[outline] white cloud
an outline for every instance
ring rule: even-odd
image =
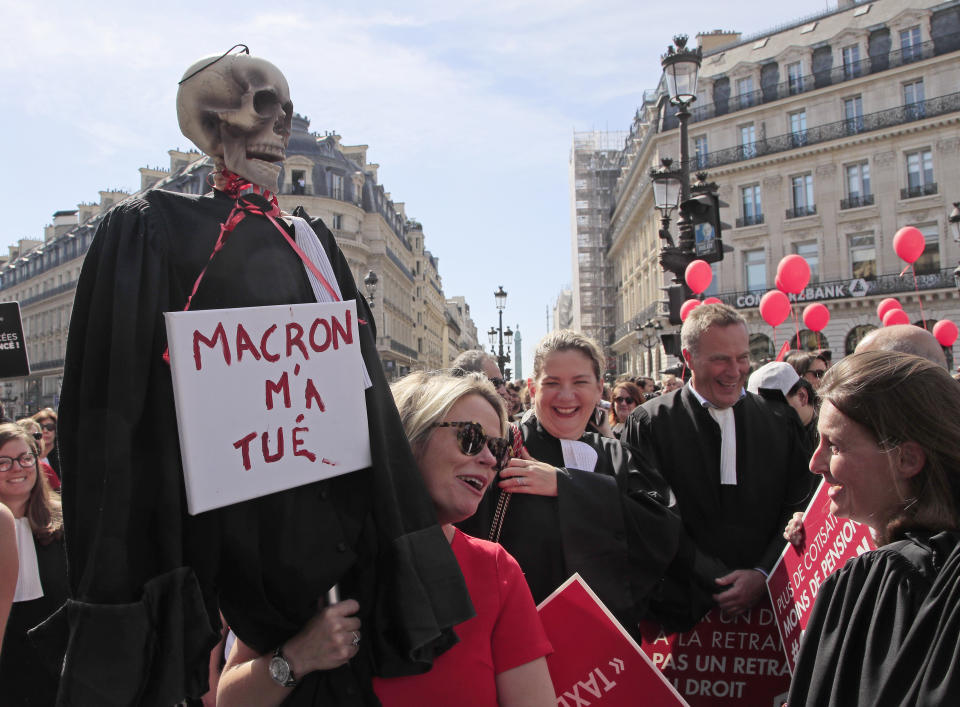
[[[241,42],[279,66],[288,77],[297,111],[310,116],[312,130],[337,130],[346,143],[367,143],[386,189],[425,225],[429,249],[439,256],[447,294],[466,294],[482,331],[494,320],[492,292],[501,282],[510,293],[510,322],[522,321],[530,351],[544,325],[544,308],[570,278],[567,167],[572,131],[600,126],[621,130],[628,125],[641,94],[659,80],[659,57],[675,33],[727,28],[751,32],[823,8],[811,2],[804,8],[778,0],[763,7],[721,5],[711,0],[691,0],[682,12],[670,5],[621,0],[493,0],[486,3],[414,0],[401,4],[376,0],[353,6],[292,0],[272,11],[261,3],[236,2],[228,6],[176,0],[160,4],[74,3],[59,0],[38,4],[0,0],[0,85],[2,130],[17,137],[5,156],[18,168],[4,170],[0,186],[21,204],[2,229],[7,241],[39,231],[54,210],[94,199],[100,189],[139,186],[138,167],[165,163],[167,149],[189,146],[179,132],[173,105],[177,81],[191,61]]]

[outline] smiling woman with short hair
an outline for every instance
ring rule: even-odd
[[[601,398],[604,357],[596,342],[577,332],[559,329],[542,338],[536,350],[530,388],[533,412],[519,424],[524,450],[500,473],[499,492],[485,497],[477,513],[459,526],[471,534],[498,539],[520,563],[536,601],[541,601],[577,571],[628,630],[637,636],[637,620],[645,614],[648,596],[677,554],[681,522],[668,506],[672,493],[658,472],[616,440],[586,430]]]

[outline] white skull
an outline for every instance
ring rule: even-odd
[[[291,130],[293,108],[286,79],[276,66],[263,59],[243,54],[232,54],[215,61],[216,57],[208,57],[195,62],[185,73],[177,95],[177,113],[181,132],[202,151],[212,157],[217,164],[269,190],[275,191]]]

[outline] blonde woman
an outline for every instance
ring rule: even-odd
[[[443,531],[463,572],[477,616],[454,627],[460,641],[436,659],[430,672],[414,676],[374,679],[374,691],[384,707],[416,705],[456,705],[460,707],[554,707],[556,700],[544,655],[552,651],[519,566],[499,545],[472,538],[457,530],[453,524],[470,516],[509,458],[504,403],[490,382],[480,373],[457,377],[441,374],[415,373],[394,384],[393,391],[401,419]],[[357,602],[348,600],[322,610],[282,647],[282,652],[297,678],[319,670],[335,670],[357,655],[364,628],[356,617]],[[218,690],[218,705],[320,705],[307,694],[298,694],[297,686],[281,687],[269,677],[270,654],[260,654],[239,641],[227,661]]]

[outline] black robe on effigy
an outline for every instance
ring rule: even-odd
[[[501,545],[516,558],[524,573],[536,603],[540,602],[577,571],[626,628],[636,636],[638,619],[645,615],[647,598],[663,577],[677,553],[681,527],[679,518],[667,506],[671,490],[655,470],[616,440],[588,431],[579,439],[596,450],[599,456],[593,472],[565,468],[560,441],[545,430],[534,415],[520,425],[526,449],[533,458],[558,467],[556,497],[512,493],[502,526]],[[487,493],[474,516],[458,524],[466,533],[487,539],[500,491],[494,487]]]
[[[376,354],[372,316],[330,231],[318,219],[310,222],[330,259],[344,300],[357,299],[361,349],[373,386],[365,392],[373,467],[194,516],[187,515],[170,370],[162,357],[167,345],[163,312],[181,311],[235,201],[218,192],[203,197],[155,191],[118,205],[101,224],[82,268],[70,327],[59,420],[65,524],[72,599],[33,636],[53,653],[66,651],[60,698],[67,704],[168,706],[206,691],[209,649],[218,641],[219,610],[244,643],[268,653],[302,628],[332,584],[339,583],[342,597],[358,599],[363,627],[360,657],[340,670],[306,676],[289,704],[377,704],[368,680],[371,671],[387,676],[423,672],[454,639],[451,628],[474,614],[456,559],[438,526]],[[301,259],[264,216],[247,215],[212,260],[192,303],[192,310],[315,302]]]
[[[851,560],[826,580],[820,589],[801,644],[788,702],[791,707],[900,707],[904,705],[944,706],[960,704],[960,534],[955,532],[930,533],[907,533],[907,537]]]

